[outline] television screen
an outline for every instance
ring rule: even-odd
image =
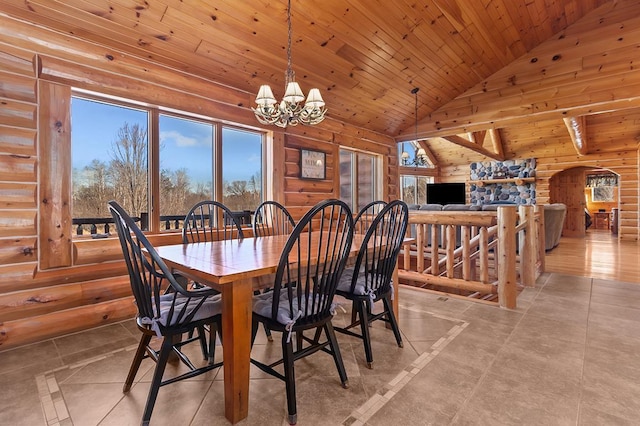
[[[426,192],[427,203],[432,204],[466,204],[466,196],[465,183],[432,183],[427,185],[427,194]]]

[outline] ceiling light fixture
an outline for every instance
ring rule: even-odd
[[[287,11],[288,28],[287,69],[285,73],[285,94],[279,105],[269,85],[261,85],[256,98],[257,108],[252,108],[257,119],[261,124],[272,125],[285,128],[289,125],[294,126],[300,123],[307,125],[314,125],[323,121],[326,113],[325,103],[318,88],[314,88],[310,90],[305,103],[301,103],[305,98],[301,88],[295,80],[295,73],[292,68],[291,51],[292,38],[291,19],[291,0],[289,0]]]
[[[411,93],[415,95],[415,139],[413,144],[415,152],[414,158],[412,160],[410,154],[406,151],[404,151],[404,143],[403,146],[403,151],[401,155],[401,160],[403,165],[408,166],[414,165],[417,166],[428,166],[426,150],[418,144],[418,95],[419,88],[417,87],[411,90]]]

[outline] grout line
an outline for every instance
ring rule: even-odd
[[[585,340],[582,357],[582,366],[580,376],[578,394],[579,392],[579,396],[576,409],[577,409],[576,418],[576,425],[580,425],[582,398],[583,400],[584,380],[584,376],[588,343],[589,329],[589,320],[591,312],[591,307],[593,296],[594,278],[591,278],[590,283],[589,306],[587,313],[586,325],[585,330]]]

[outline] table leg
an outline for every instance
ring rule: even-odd
[[[223,309],[222,313],[224,378],[225,416],[232,423],[236,423],[248,416],[249,377],[251,343],[252,281],[245,279],[222,286]]]

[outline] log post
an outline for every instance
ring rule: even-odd
[[[516,285],[516,244],[515,231],[517,214],[515,206],[501,206],[497,208],[498,228],[498,251],[499,255],[498,268],[498,296],[500,306],[511,309],[516,309],[517,290]]]
[[[534,205],[534,212],[536,217],[538,242],[537,251],[538,249],[538,259],[540,263],[540,273],[545,272],[546,266],[546,238],[545,229],[544,206],[542,205]]]
[[[424,242],[425,232],[424,227],[429,225],[420,224],[416,224],[416,236],[417,258],[417,270],[420,271],[424,270],[424,264],[425,240]]]
[[[520,239],[521,278],[523,285],[527,287],[535,287],[536,273],[535,269],[537,253],[536,244],[538,232],[535,222],[533,207],[525,205],[520,205],[519,210],[520,220],[525,221],[526,225],[524,232],[524,239]]]
[[[480,240],[479,244],[480,256],[480,281],[483,283],[489,283],[489,254],[488,249],[489,239],[488,232],[486,227],[482,227],[479,232]]]

